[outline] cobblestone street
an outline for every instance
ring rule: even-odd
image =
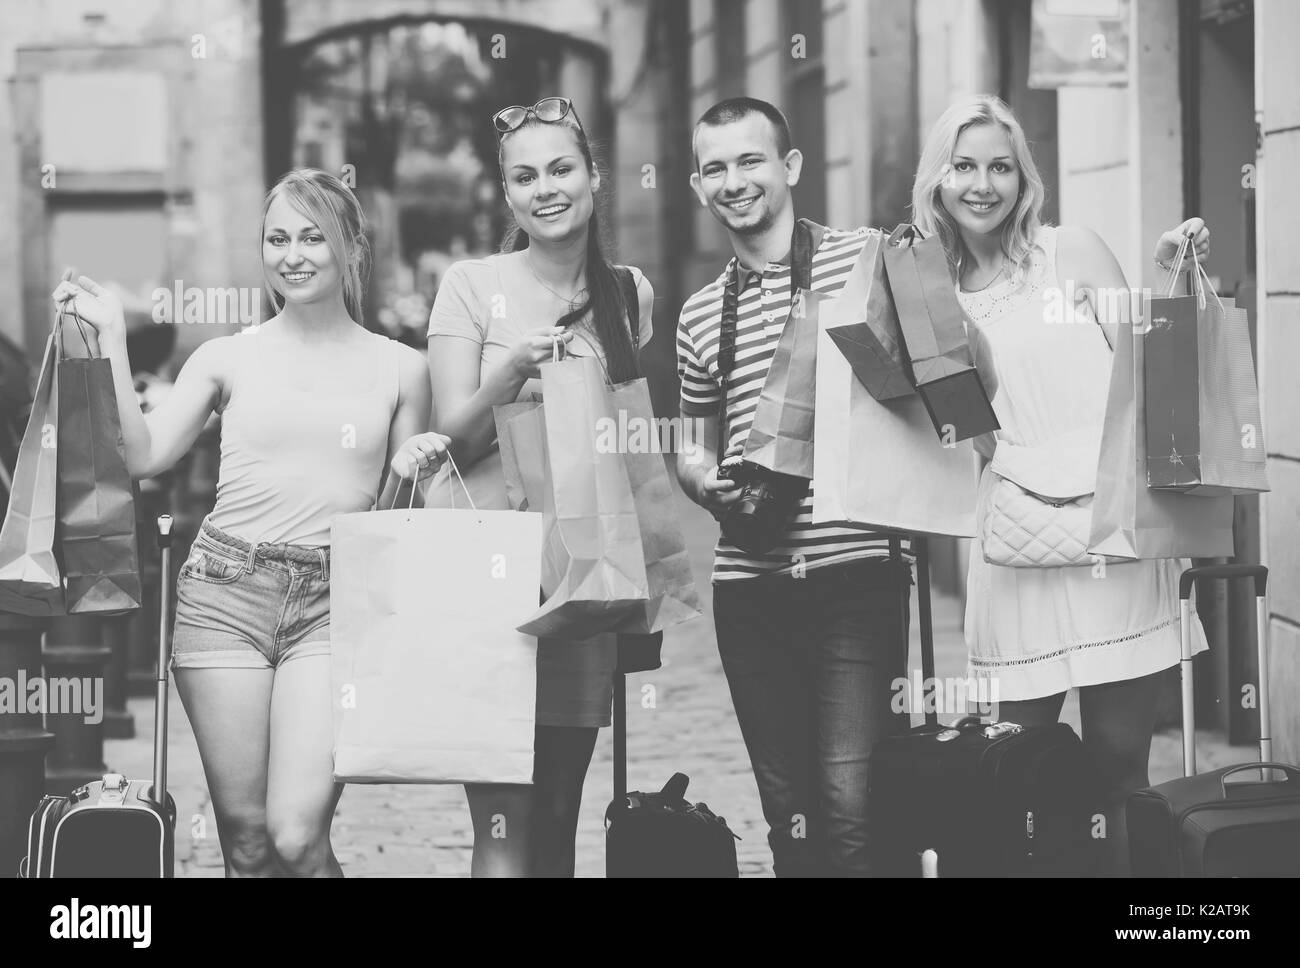
[[[706,801],[739,834],[738,854],[742,876],[771,876],[771,858],[757,793],[714,642],[708,579],[717,527],[710,517],[678,492],[677,501],[707,615],[667,632],[661,670],[628,677],[629,745],[629,788],[656,789],[678,770],[692,778],[687,798]],[[349,785],[342,798],[332,833],[335,850],[347,876],[468,876],[473,831],[461,786],[393,785]],[[170,706],[169,788],[178,805],[177,874],[183,877],[221,877],[223,870],[215,823],[193,734],[173,686]],[[603,815],[611,796],[612,731],[602,730],[585,788],[577,842],[577,876],[600,877],[604,872]],[[111,769],[140,778],[151,773],[152,698],[130,700],[137,727],[135,740],[106,742],[105,759]],[[933,601],[937,677],[964,675],[964,651],[958,600],[939,596]],[[1157,783],[1180,774],[1181,757],[1178,733],[1158,734],[1153,745],[1151,779]],[[1200,740],[1199,761],[1203,769],[1253,758],[1252,747],[1229,748],[1207,735]],[[913,598],[911,665],[919,670],[919,623]],[[1078,729],[1077,701],[1071,695],[1063,716]],[[641,701],[653,685],[654,707]]]

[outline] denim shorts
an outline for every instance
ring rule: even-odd
[[[172,667],[177,668],[273,668],[292,658],[329,654],[329,548],[283,544],[251,543],[222,532],[205,519],[177,578]]]

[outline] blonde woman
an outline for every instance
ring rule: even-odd
[[[246,332],[205,342],[187,359],[167,400],[144,417],[138,406],[128,367],[122,307],[115,297],[86,277],[60,282],[53,299],[94,326],[103,353],[111,360],[129,471],[138,480],[168,469],[188,451],[213,411],[222,414],[220,473],[215,507],[204,521],[178,578],[173,657],[177,686],[196,737],[211,796],[228,877],[342,876],[330,843],[330,826],[343,787],[332,779],[329,632],[330,519],[336,514],[368,510],[384,484],[383,504],[392,498],[400,479],[385,466],[438,463],[445,454],[445,438],[427,434],[417,455],[399,445],[429,424],[432,390],[421,354],[360,325],[367,248],[362,212],[352,193],[332,175],[304,168],[285,175],[265,198],[261,246],[264,275],[278,311],[272,319]]]
[[[1002,429],[975,441],[981,460],[981,496],[993,482],[988,464],[995,454],[1030,479],[1073,474],[1088,483],[1097,466],[1114,346],[1128,300],[1097,298],[1097,292],[1128,293],[1128,282],[1110,249],[1092,230],[1079,226],[1046,226],[1040,219],[1045,190],[1021,127],[1009,108],[995,97],[982,96],[951,106],[935,124],[923,149],[913,190],[914,222],[943,241],[969,324],[979,367]],[[1107,832],[1115,873],[1128,870],[1123,804],[1126,793],[1146,786],[1160,672],[1180,661],[1176,559],[1107,564],[1103,576],[1090,567],[1009,567],[987,563],[978,538],[971,550],[965,625],[971,677],[996,680],[1001,698],[999,718],[1027,725],[1056,722],[1068,689],[1079,688],[1082,738],[1109,786]],[[1208,251],[1208,228],[1194,218],[1161,236],[1154,253],[1158,262],[1174,257],[1182,233],[1192,233],[1199,255]],[[1197,652],[1206,648],[1197,622]]]

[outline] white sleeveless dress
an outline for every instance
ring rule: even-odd
[[[1052,568],[1007,567],[986,563],[978,537],[971,542],[965,622],[969,677],[996,683],[998,699],[1008,701],[1046,697],[1074,688],[1141,677],[1176,665],[1180,659],[1177,578],[1186,561],[1170,559]],[[1061,312],[1063,294],[1056,274],[1056,227],[1041,228],[1030,269],[1024,279],[1004,279],[980,293],[957,292],[968,319],[978,367],[1002,429],[975,442],[983,458],[992,458],[995,438],[999,460],[1011,458],[1049,474],[1059,472],[1052,452],[1073,454],[1086,475],[1095,473],[1113,358],[1104,333],[1086,302]],[[1207,648],[1199,620],[1193,622],[1193,652]],[[991,483],[987,464],[981,472],[980,493]]]

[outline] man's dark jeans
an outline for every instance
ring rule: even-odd
[[[908,607],[904,592],[912,578],[906,562],[874,559],[807,570],[805,577],[763,576],[714,584],[715,623],[720,654],[760,794],[777,876],[862,876],[869,873],[866,805],[869,755],[874,741],[908,726],[907,715],[890,712],[893,680],[905,676]]]

